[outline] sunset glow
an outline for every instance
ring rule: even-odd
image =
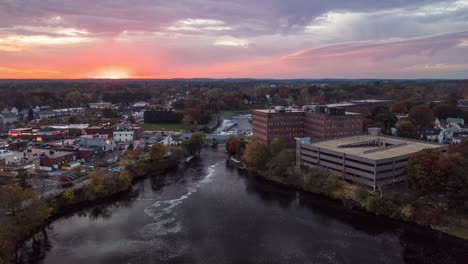
[[[355,2],[298,0],[293,4],[283,0],[237,1],[231,2],[209,1],[202,5],[196,0],[185,0],[181,3],[170,1],[156,4],[152,1],[140,0],[133,2],[107,0],[90,2],[49,0],[45,1],[3,1],[0,5],[0,78],[165,78],[216,77],[295,78],[466,78],[468,74],[468,20],[462,14],[468,14],[468,0],[456,0],[427,2],[422,0],[377,2],[369,0]]]
[[[132,78],[131,74],[127,71],[123,69],[107,69],[109,70],[104,70],[96,75],[94,78],[105,79],[117,79],[128,78]]]

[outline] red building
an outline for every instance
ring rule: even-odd
[[[316,140],[341,136],[352,135],[362,133],[363,125],[363,114],[347,112],[343,109],[324,106],[313,106],[304,110],[291,109],[289,110],[283,107],[277,107],[273,109],[254,110],[252,119],[253,133],[260,142],[267,144],[271,142],[274,138],[279,138],[285,141],[287,147],[295,147],[295,137],[309,137],[313,140]]]
[[[254,134],[260,142],[267,144],[271,142],[274,138],[282,138],[288,147],[295,147],[295,142],[294,138],[299,137],[303,137],[304,129],[303,130],[304,114],[303,110],[287,110],[283,107],[277,107],[274,109],[270,109],[254,110],[252,119],[253,131]]]
[[[113,138],[113,133],[115,129],[112,127],[105,127],[95,126],[93,127],[89,127],[84,129],[85,133],[89,135],[93,135],[97,134],[102,135],[108,135],[108,138]]]
[[[358,134],[362,132],[363,126],[363,115],[358,113],[346,112],[339,113],[335,114],[325,113],[319,113],[312,111],[304,111],[304,137],[310,137],[312,141],[320,139],[332,138],[336,137],[352,135]],[[326,109],[332,109],[331,107]]]

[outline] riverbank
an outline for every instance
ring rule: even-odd
[[[0,243],[0,257],[8,263],[8,259],[15,258],[14,252],[17,252],[17,248],[21,245],[29,238],[38,232],[44,229],[44,227],[67,212],[78,210],[84,206],[91,206],[101,201],[120,194],[129,191],[133,183],[150,175],[155,175],[163,173],[167,170],[177,166],[181,157],[178,149],[172,148],[168,149],[159,144],[155,144],[150,148],[145,151],[135,150],[127,150],[119,163],[126,169],[118,172],[114,171],[110,172],[103,170],[90,172],[89,179],[78,188],[70,188],[66,189],[59,195],[46,200],[41,199],[30,189],[22,189],[15,185],[10,186],[10,194],[14,194],[18,197],[15,201],[17,205],[15,208],[10,209],[11,215],[4,217],[4,221],[9,228],[2,229]],[[35,213],[30,214],[25,217],[21,216],[37,207],[41,209],[38,217]],[[41,206],[34,206],[36,204]]]
[[[386,194],[368,191],[351,184],[344,182],[323,170],[318,168],[306,172],[299,168],[291,168],[281,176],[275,176],[267,171],[258,171],[249,167],[249,173],[254,176],[278,184],[294,188],[303,191],[325,196],[342,202],[344,206],[374,214],[388,217],[392,219],[411,223],[430,228],[461,239],[468,240],[468,231],[467,220],[462,218],[457,214],[446,210],[443,214],[436,215],[437,211],[422,212],[423,205],[416,209],[414,203],[408,202],[409,196],[401,193],[394,193]],[[430,203],[428,197],[419,197],[417,202],[421,205]]]

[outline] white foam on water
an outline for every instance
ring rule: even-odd
[[[159,200],[143,210],[149,216],[157,222],[146,225],[140,232],[143,237],[148,239],[157,236],[163,236],[172,233],[177,233],[181,231],[182,227],[180,221],[174,217],[174,209],[180,204],[194,193],[204,184],[211,182],[215,171],[215,167],[222,163],[222,161],[208,167],[206,176],[201,180],[186,187],[186,192],[178,198],[165,200]]]

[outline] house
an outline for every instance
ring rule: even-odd
[[[468,139],[468,132],[456,132],[458,133],[454,133],[452,138],[452,142],[450,143],[454,144],[458,144],[461,143],[464,139]]]
[[[107,108],[114,109],[112,110],[118,109],[118,106],[109,102],[97,102],[95,103],[90,103],[88,104],[89,108],[94,109],[102,109],[100,110]]]
[[[114,131],[113,134],[115,141],[120,142],[130,142],[134,140],[135,138],[135,132],[132,130],[124,130],[120,131]]]
[[[37,113],[37,117],[40,119],[56,117],[58,115],[57,112],[55,112],[51,110],[42,110]]]
[[[149,103],[144,101],[139,101],[133,104],[134,109],[135,108],[145,108],[149,106]]]
[[[428,129],[423,132],[421,138],[430,141],[436,141],[440,143],[442,142],[440,139],[440,135],[443,134],[441,129],[434,128],[432,129]],[[443,140],[443,137],[442,138]]]
[[[0,113],[0,123],[5,124],[9,124],[17,122],[18,118],[18,117],[15,113],[11,112],[4,112]]]
[[[463,111],[468,111],[468,100],[458,100],[458,108],[462,110]]]
[[[0,161],[7,165],[18,163],[22,161],[23,161],[25,155],[24,152],[20,152],[7,150],[0,150]]]
[[[464,119],[462,118],[448,118],[447,117],[446,122],[452,125],[456,124],[460,125],[464,125]]]
[[[115,150],[116,145],[114,139],[110,138],[109,139],[107,135],[103,135],[96,134],[92,135],[84,135],[77,139],[77,144],[84,147],[97,147],[101,150],[106,152],[110,152]]]

